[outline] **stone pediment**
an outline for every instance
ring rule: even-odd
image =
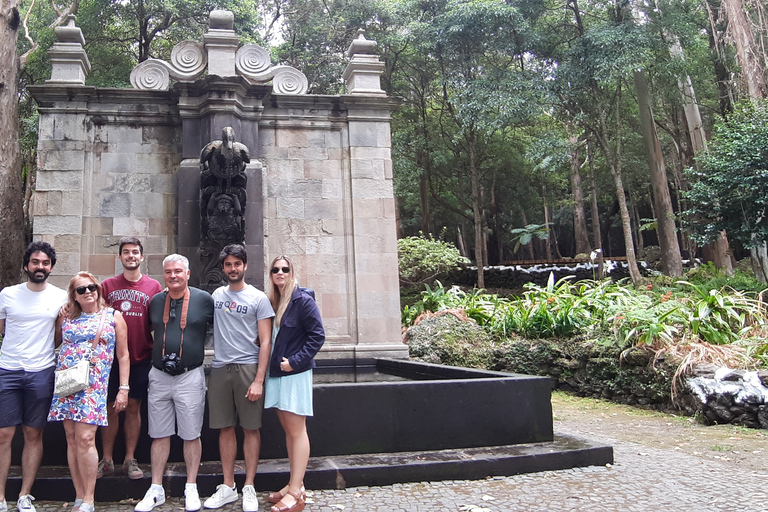
[[[283,65],[273,66],[268,51],[259,45],[253,44],[239,45],[239,38],[233,30],[234,17],[232,12],[213,10],[210,15],[209,31],[204,35],[204,43],[192,41],[184,41],[174,46],[169,63],[160,59],[149,59],[137,65],[130,74],[130,82],[135,89],[168,90],[171,79],[178,81],[194,81],[206,73],[223,77],[234,76],[242,76],[253,84],[263,84],[271,81],[275,94],[305,94],[309,88],[306,76],[295,68]]]

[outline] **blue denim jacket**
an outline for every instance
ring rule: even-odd
[[[314,297],[314,292],[310,289],[295,287],[291,297],[291,301],[284,314],[276,337],[273,342],[269,371],[270,377],[278,377],[300,373],[315,367],[314,357],[325,342],[325,334],[319,309]],[[279,368],[283,357],[287,358],[294,371],[285,373]]]

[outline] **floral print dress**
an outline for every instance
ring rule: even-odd
[[[63,369],[73,366],[90,353],[91,364],[88,388],[69,396],[60,397],[54,393],[48,421],[61,421],[66,419],[101,426],[107,426],[107,392],[110,372],[113,364],[115,348],[115,333],[114,310],[110,308],[107,312],[99,342],[92,354],[91,351],[92,343],[100,322],[101,312],[91,313],[83,313],[73,320],[65,318],[62,324],[62,342],[58,358],[56,369]]]

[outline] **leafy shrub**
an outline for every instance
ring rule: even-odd
[[[449,313],[423,318],[418,324],[409,328],[406,338],[410,356],[414,359],[430,363],[442,364],[474,368],[489,368],[491,364],[494,345],[493,336],[474,322],[464,321]]]
[[[716,268],[712,262],[708,263],[689,270],[685,274],[686,281],[706,289],[713,289],[717,290],[728,287],[741,292],[751,292],[758,293],[766,289],[766,285],[757,280],[751,270],[745,271],[735,268],[733,277],[726,275],[722,269]]]
[[[427,237],[423,236],[406,237],[398,240],[398,259],[400,280],[404,283],[414,285],[429,282],[443,272],[457,268],[460,263],[470,263],[467,259],[461,256],[455,246],[442,240],[433,238],[432,236]]]
[[[557,282],[551,277],[546,287],[528,284],[522,298],[511,300],[477,290],[467,293],[456,286],[446,290],[438,281],[433,289],[428,285],[414,305],[403,307],[403,326],[410,326],[418,316],[427,311],[435,312],[447,309],[460,309],[491,333],[501,337],[520,336],[530,339],[571,337],[577,335],[598,337],[605,346],[613,346],[620,351],[635,345],[673,344],[681,340],[689,342],[700,340],[715,344],[731,343],[746,337],[766,338],[766,318],[762,303],[744,293],[726,288],[715,290],[680,281],[667,287],[651,285],[642,290],[621,282],[601,281],[580,281],[572,284],[567,278]],[[768,343],[753,343],[753,353],[762,357],[768,352]]]

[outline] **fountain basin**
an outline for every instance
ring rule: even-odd
[[[476,478],[613,463],[613,448],[553,434],[549,378],[438,365],[391,359],[376,359],[356,366],[335,360],[318,362],[314,382],[314,416],[306,421],[313,452],[305,479],[308,488],[329,488],[353,485],[380,485],[410,481]],[[49,423],[44,434],[44,460],[32,493],[37,499],[72,500],[73,490],[66,460],[66,442],[61,422]],[[273,410],[265,410],[261,436],[261,461],[256,480],[257,490],[279,489],[287,479],[285,437]],[[150,483],[149,467],[151,438],[147,437],[145,420],[136,454],[146,478],[132,481],[120,473],[97,480],[96,496],[99,502],[141,497]],[[207,408],[202,435],[203,457],[198,479],[201,495],[211,495],[221,480],[218,450],[218,431],[208,429]],[[182,494],[185,477],[181,440],[174,436],[164,483],[173,495]],[[13,497],[21,484],[20,467],[12,466],[6,493]],[[19,431],[13,447],[13,464],[19,465],[22,441]],[[124,452],[122,430],[115,446],[115,461],[123,461]],[[236,481],[242,486],[245,466],[240,461],[236,467]],[[243,444],[238,428],[239,447]],[[237,459],[244,457],[239,449]]]

